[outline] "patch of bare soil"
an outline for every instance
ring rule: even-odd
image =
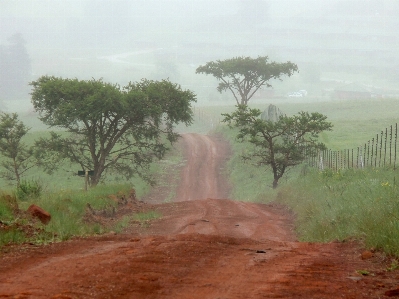
[[[385,256],[376,252],[364,253],[359,243],[354,242],[319,244],[298,242],[293,231],[293,215],[283,206],[276,204],[262,204],[246,203],[227,199],[229,188],[223,177],[223,164],[229,152],[227,144],[215,137],[187,133],[182,140],[188,163],[181,171],[180,183],[175,202],[158,204],[151,207],[163,214],[162,218],[153,221],[149,227],[130,227],[125,234],[76,239],[61,243],[37,247],[27,246],[0,256],[0,298],[317,298],[386,298],[397,295],[399,272],[386,270],[390,262]]]

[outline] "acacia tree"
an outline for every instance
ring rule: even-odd
[[[209,62],[202,66],[199,66],[196,70],[196,74],[200,73],[208,75],[212,75],[220,82],[217,89],[220,93],[223,91],[230,90],[236,101],[237,105],[247,105],[252,96],[263,86],[272,87],[268,80],[275,79],[279,79],[280,81],[283,75],[291,76],[294,72],[298,71],[297,65],[288,61],[284,63],[268,62],[268,56],[260,56],[254,59],[249,57],[236,57],[222,61],[220,60]]]
[[[33,82],[32,102],[35,109],[39,114],[39,119],[50,127],[62,129],[68,133],[52,132],[50,138],[40,138],[35,145],[43,148],[42,154],[39,158],[46,169],[50,172],[54,169],[59,161],[66,160],[80,165],[83,170],[93,170],[95,174],[91,178],[91,185],[96,186],[104,173],[115,172],[128,178],[138,175],[151,182],[147,172],[150,163],[155,159],[161,159],[169,148],[169,145],[177,140],[179,135],[174,129],[176,124],[180,123],[191,124],[193,115],[191,107],[191,103],[195,101],[195,96],[190,90],[182,90],[180,86],[172,83],[167,80],[159,81],[142,80],[136,83],[130,83],[125,87],[106,83],[101,80],[89,80],[67,79],[44,76]]]
[[[0,164],[4,170],[0,172],[0,176],[10,181],[16,181],[18,187],[20,184],[21,178],[24,173],[38,164],[34,157],[34,147],[27,146],[21,139],[27,134],[30,129],[23,124],[23,122],[18,119],[18,114],[16,113],[11,114],[5,113],[1,113],[0,118],[0,153],[5,159],[2,160]]]
[[[271,167],[273,174],[273,188],[277,188],[279,180],[289,168],[299,164],[303,162],[307,154],[315,153],[325,149],[325,145],[317,141],[320,132],[332,129],[332,124],[326,121],[327,117],[319,113],[300,112],[296,115],[289,117],[282,114],[277,121],[271,120],[264,120],[260,118],[261,112],[259,109],[251,109],[244,105],[239,105],[237,110],[230,114],[223,114],[224,120],[231,128],[235,127],[239,129],[237,136],[238,141],[243,142],[250,142],[253,146],[253,151],[241,157],[245,160],[252,160],[258,166],[267,166]]]

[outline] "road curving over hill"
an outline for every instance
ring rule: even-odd
[[[210,198],[228,198],[230,189],[224,175],[224,166],[230,152],[228,143],[224,141],[219,137],[214,136],[212,137],[205,135],[191,133],[182,135],[182,145],[184,149],[186,164],[181,172],[181,180],[175,201],[181,201]]]
[[[219,137],[185,133],[181,142],[187,162],[180,170],[180,181],[174,202],[154,204],[148,207],[161,213],[162,217],[145,225],[134,224],[123,234],[84,238],[43,246],[27,246],[0,255],[0,298],[207,298],[384,298],[395,294],[399,272],[386,272],[386,258],[377,252],[364,255],[361,246],[355,242],[334,242],[326,244],[299,242],[294,234],[294,217],[287,208],[276,203],[266,204],[247,203],[228,199],[229,185],[223,176],[225,163],[229,153],[228,144]],[[153,189],[152,199],[158,191]]]

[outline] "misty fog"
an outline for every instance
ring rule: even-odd
[[[195,74],[195,68],[209,61],[237,56],[250,56],[254,57],[266,55],[279,62],[288,60],[297,64],[300,72],[282,82],[272,82],[274,96],[285,100],[287,93],[298,90],[308,90],[306,101],[332,99],[332,92],[340,86],[364,90],[382,97],[391,97],[399,95],[398,81],[399,77],[399,1],[395,0],[278,0],[52,0],[1,0],[0,8],[0,108],[11,110],[29,110],[30,102],[28,83],[43,75],[51,75],[83,79],[102,78],[106,81],[123,85],[130,81],[137,81],[144,78],[159,80],[166,78],[196,92],[199,104],[227,103],[234,104],[229,93],[220,94],[216,92],[217,81],[212,77]]]

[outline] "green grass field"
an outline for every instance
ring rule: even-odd
[[[271,187],[272,177],[271,169],[259,168],[241,161],[240,154],[247,149],[249,145],[235,142],[235,132],[221,125],[218,129],[230,141],[234,153],[227,169],[233,186],[232,198],[237,200],[263,202],[278,201],[290,207],[297,216],[296,229],[300,240],[312,242],[326,242],[354,238],[363,242],[367,248],[374,248],[399,258],[399,200],[398,171],[391,168],[368,168],[364,170],[343,170],[336,172],[329,170],[321,171],[310,168],[303,164],[291,169],[280,182],[280,186],[275,190]],[[370,100],[366,101],[334,101],[322,103],[281,103],[278,107],[289,116],[299,111],[316,111],[325,114],[334,126],[333,131],[323,133],[320,138],[329,148],[334,150],[349,149],[365,143],[382,130],[398,121],[399,100]],[[251,105],[264,111],[268,104]],[[231,107],[226,107],[225,111],[231,112]]]
[[[256,99],[248,105],[252,108],[257,108],[263,111],[271,104],[275,105],[287,115],[293,115],[300,111],[319,112],[326,115],[329,121],[334,125],[333,131],[324,133],[321,140],[331,149],[346,149],[358,146],[373,138],[377,134],[390,125],[394,124],[399,121],[398,110],[399,112],[399,100],[395,99],[377,99],[359,100],[337,101],[339,100],[321,102],[317,101],[307,102],[302,102],[293,100],[289,102],[285,99],[271,99],[260,103]],[[207,119],[214,119],[216,123],[224,119],[220,114],[234,111],[234,100],[231,100],[231,105],[200,107],[197,109],[205,116],[203,122]]]

